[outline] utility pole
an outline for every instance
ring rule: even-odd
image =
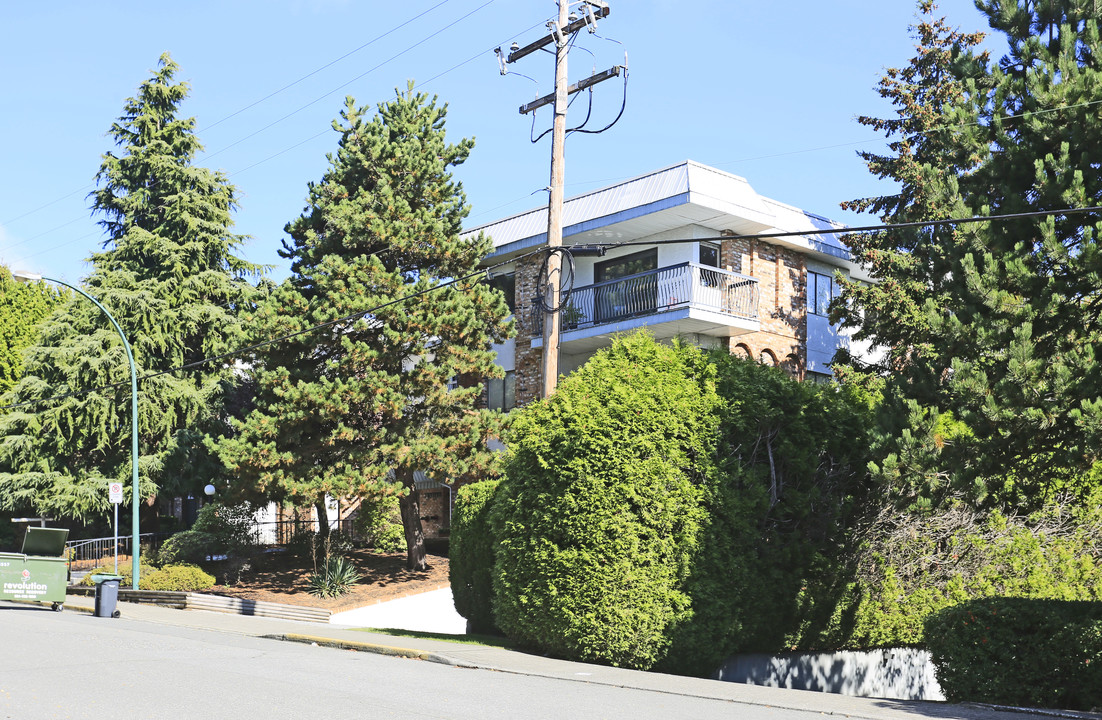
[[[565,175],[565,161],[566,119],[569,95],[620,74],[619,66],[595,75],[573,86],[568,86],[567,58],[571,36],[587,26],[592,33],[596,27],[596,19],[606,17],[609,13],[608,5],[601,0],[583,0],[584,15],[580,18],[572,17],[569,10],[569,0],[558,0],[558,19],[547,23],[550,34],[522,48],[513,49],[504,62],[511,63],[551,43],[555,43],[555,76],[554,93],[522,106],[519,113],[526,114],[550,103],[554,104],[547,232],[548,252],[546,274],[548,282],[545,306],[550,309],[543,317],[542,397],[548,397],[557,387],[561,320],[558,312],[561,276],[561,255],[553,250],[562,246]],[[507,73],[502,62],[502,74]]]
[[[562,218],[564,198],[566,118],[568,104],[567,39],[560,32],[556,42],[555,91],[548,215],[547,243],[548,247],[548,308],[558,308],[561,274],[561,256],[553,250],[562,245]],[[544,319],[542,369],[542,396],[546,398],[552,394],[557,386],[558,370],[558,350],[561,326],[559,312],[550,312]],[[559,0],[558,29],[567,26],[568,0]]]

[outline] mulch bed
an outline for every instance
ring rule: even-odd
[[[319,598],[309,594],[307,580],[314,569],[311,557],[297,557],[286,552],[265,554],[252,562],[252,569],[244,573],[240,582],[234,585],[218,585],[203,592],[252,600],[322,608],[338,612],[449,586],[449,568],[447,556],[428,555],[428,569],[420,572],[406,570],[406,553],[379,553],[367,550],[354,550],[343,554],[363,576],[350,592],[338,598]]]

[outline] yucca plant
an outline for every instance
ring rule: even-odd
[[[341,556],[334,555],[327,559],[322,569],[311,574],[308,580],[309,591],[312,595],[325,598],[338,597],[349,591],[362,577],[353,564]]]

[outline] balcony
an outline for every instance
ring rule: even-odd
[[[588,351],[607,344],[606,336],[612,333],[629,331],[645,326],[660,340],[681,335],[701,334],[716,337],[729,337],[759,330],[758,315],[758,281],[754,278],[708,266],[687,262],[574,289],[560,314],[562,334],[560,340],[562,345],[571,344],[570,352]],[[533,347],[542,347],[542,313],[533,306]]]

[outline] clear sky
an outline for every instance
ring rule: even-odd
[[[474,136],[477,144],[468,162],[456,170],[472,206],[469,227],[545,204],[551,139],[530,143],[531,119],[518,113],[519,105],[553,90],[553,57],[542,51],[508,67],[521,75],[500,76],[493,48],[538,39],[557,10],[554,0],[263,0],[7,3],[0,39],[0,263],[73,282],[89,274],[88,256],[103,240],[87,201],[103,153],[113,148],[105,133],[165,50],[171,53],[193,90],[182,111],[197,118],[198,133],[207,150],[196,163],[227,172],[241,195],[235,230],[253,237],[243,252],[250,261],[274,265],[273,278],[285,278],[288,264],[277,256],[285,224],[303,211],[307,182],[319,180],[338,136],[329,127],[349,93],[364,105],[387,100],[410,79],[449,105],[447,129],[451,139]],[[566,144],[567,197],[690,159],[745,177],[760,194],[852,225],[873,220],[840,211],[839,202],[892,190],[870,176],[855,152],[882,148],[882,139],[856,123],[856,116],[889,112],[873,88],[884,67],[904,65],[912,54],[915,5],[911,0],[792,0],[782,3],[741,0],[610,0],[611,13],[593,37],[583,32],[569,58],[571,82],[629,59],[625,112],[617,125],[601,135],[571,135]],[[590,127],[602,127],[614,118],[624,98],[624,84],[615,78],[596,87]],[[970,0],[940,0],[940,12],[966,31],[988,29]],[[585,116],[588,99],[583,92],[569,110],[571,125]],[[536,115],[536,135],[550,126],[550,109]]]

